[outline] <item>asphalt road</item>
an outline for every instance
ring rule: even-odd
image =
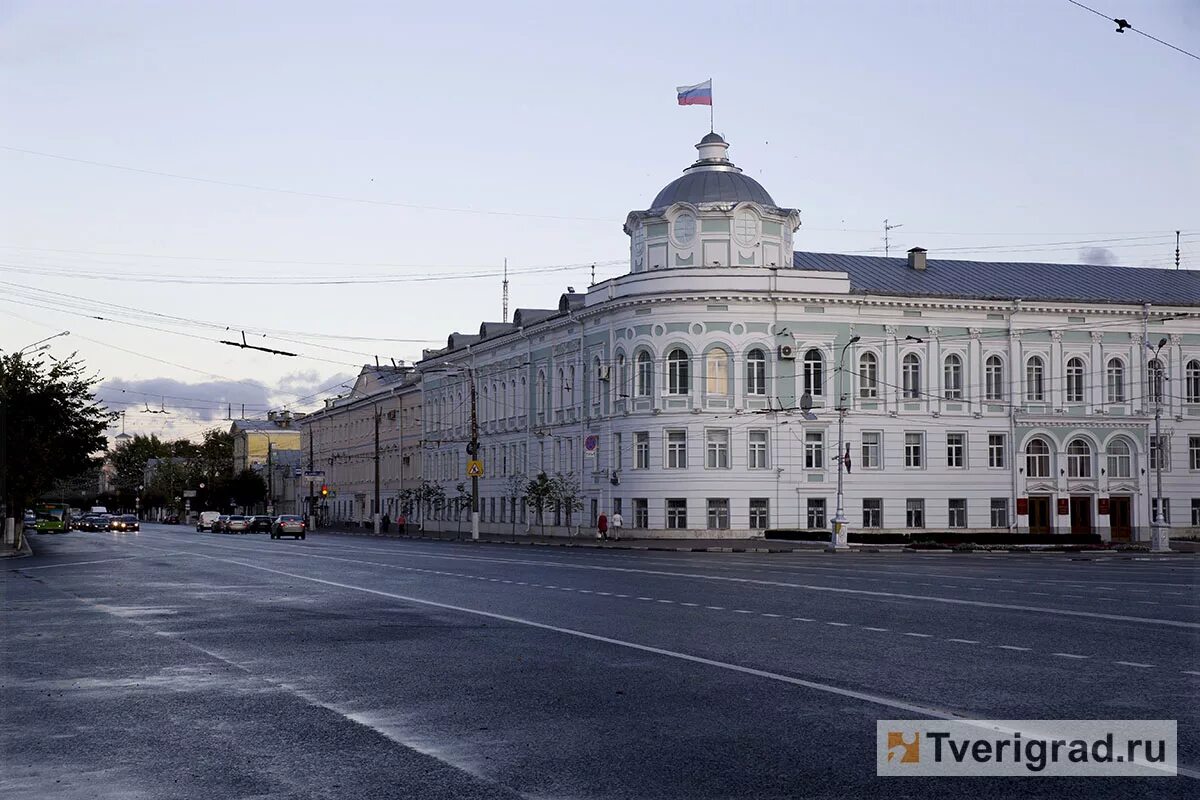
[[[359,798],[1056,797],[1195,796],[1200,789],[1200,562],[1194,557],[935,554],[696,554],[522,547],[313,535],[306,541],[195,533],[191,528],[148,525],[137,534],[81,533],[34,537],[35,557],[0,563],[3,574],[0,794],[7,798]],[[1150,779],[876,778],[875,721],[950,715],[986,719],[1178,719],[1180,762],[1192,776]]]

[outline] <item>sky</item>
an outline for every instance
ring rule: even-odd
[[[268,408],[303,409],[341,391],[363,363],[417,360],[422,349],[501,317],[500,265],[510,267],[510,307],[553,307],[566,288],[626,273],[628,246],[621,224],[696,158],[693,145],[708,131],[708,108],[676,106],[675,86],[713,79],[715,127],[731,142],[730,157],[784,205],[802,210],[797,250],[880,253],[886,218],[894,254],[916,245],[945,258],[1174,266],[1174,230],[1183,230],[1183,267],[1200,270],[1200,61],[1117,26],[1065,0],[874,0],[758,2],[561,3],[219,2],[8,2],[0,9],[0,348],[7,353],[66,329],[45,352],[61,358],[74,351],[104,380],[100,395],[125,414],[126,431],[189,436],[232,415],[262,416]],[[1200,0],[1094,0],[1086,5],[1184,49],[1200,54]],[[283,357],[222,344],[246,342],[299,354]]]

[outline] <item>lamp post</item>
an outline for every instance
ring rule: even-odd
[[[844,420],[847,412],[846,403],[846,395],[843,384],[843,367],[846,350],[861,339],[855,334],[842,348],[839,359],[837,372],[838,382],[838,446],[837,454],[838,468],[838,478],[833,533],[828,551],[835,552],[848,550],[848,536],[844,511],[844,499],[843,488],[845,463],[844,448]]]
[[[1165,451],[1163,447],[1161,430],[1162,402],[1165,382],[1167,378],[1163,364],[1159,356],[1160,351],[1169,342],[1164,336],[1153,350],[1155,371],[1150,377],[1150,389],[1154,395],[1155,405],[1155,439],[1153,451],[1156,457],[1155,462],[1156,500],[1151,528],[1151,552],[1170,552],[1169,535],[1170,524],[1163,517],[1163,508],[1164,502],[1162,486],[1162,470]]]
[[[468,365],[456,366],[447,364],[445,368],[446,374],[465,373],[468,377],[470,406],[470,438],[467,448],[467,454],[471,460],[478,460],[479,446],[476,385],[474,368]],[[479,478],[478,474],[471,474],[471,540],[478,540],[480,532],[480,515]]]
[[[17,351],[17,355],[23,355],[28,351],[53,339],[69,335],[71,331],[63,331],[48,337],[37,341]],[[39,350],[44,349],[49,346],[48,345],[37,349]]]

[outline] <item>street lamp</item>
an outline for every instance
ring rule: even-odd
[[[48,337],[37,341],[23,348],[16,353],[17,355],[21,355],[28,351],[53,339],[69,335],[71,331],[63,331]],[[42,347],[38,350],[45,349],[45,347]]]
[[[443,371],[447,374],[466,373],[469,385],[470,411],[470,440],[468,444],[467,453],[471,460],[478,460],[479,452],[476,385],[474,368],[466,365],[460,366],[446,364]],[[471,480],[471,492],[472,496],[471,511],[471,534],[472,540],[479,540],[480,509],[479,490],[479,475],[472,469]]]
[[[1168,344],[1168,338],[1162,337],[1155,348],[1150,348],[1149,341],[1145,344],[1154,354],[1154,371],[1150,376],[1150,389],[1154,396],[1155,404],[1155,439],[1153,451],[1155,455],[1156,500],[1151,527],[1151,552],[1170,552],[1169,535],[1170,524],[1163,519],[1162,464],[1165,453],[1162,442],[1161,426],[1163,394],[1167,378],[1163,363],[1159,357],[1160,350]]]
[[[843,478],[845,466],[844,447],[844,420],[847,412],[843,378],[844,360],[847,349],[860,340],[860,336],[854,334],[842,348],[839,359],[837,372],[838,380],[838,445],[837,455],[838,465],[838,479],[833,533],[828,550],[834,552],[848,550],[848,538],[844,511]]]

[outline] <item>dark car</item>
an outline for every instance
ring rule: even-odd
[[[218,516],[212,525],[212,531],[216,533],[225,532],[227,531],[227,524],[231,516],[222,514]]]
[[[249,518],[249,522],[247,532],[251,533],[264,532],[271,533],[274,524],[275,518],[267,515],[256,515]]]
[[[112,518],[109,522],[109,530],[125,532],[132,531],[140,531],[140,525],[137,517],[133,515],[122,515]]]
[[[274,522],[271,532],[271,538],[276,539],[286,536],[293,536],[298,539],[306,539],[306,524],[303,517],[296,515],[281,515]]]

